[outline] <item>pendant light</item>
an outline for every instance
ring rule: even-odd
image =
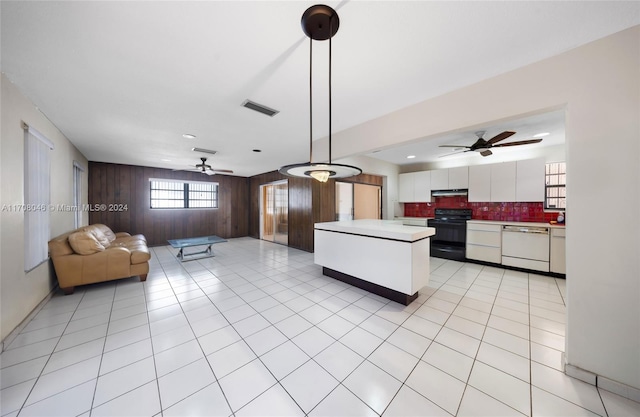
[[[331,113],[332,109],[331,82],[331,39],[337,33],[339,26],[339,17],[334,9],[325,5],[313,5],[302,14],[301,24],[304,32],[310,39],[309,103],[310,113],[310,128],[309,132],[310,148],[310,159],[308,163],[302,163],[283,166],[278,170],[282,174],[295,177],[313,178],[320,182],[325,182],[330,178],[344,178],[361,174],[362,170],[354,166],[332,163],[331,147],[332,143],[332,120]],[[313,163],[313,148],[312,127],[313,117],[312,94],[312,55],[313,40],[323,41],[329,39],[329,159],[328,163]]]

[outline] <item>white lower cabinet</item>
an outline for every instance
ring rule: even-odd
[[[408,226],[416,226],[427,227],[427,220],[426,218],[414,219],[404,218],[400,220],[402,220],[402,224]]]
[[[565,261],[565,229],[537,224],[515,223],[502,223],[472,220],[467,222],[466,253],[467,259],[493,263],[536,271],[566,274]]]
[[[562,228],[551,228],[550,249],[550,271],[554,273],[566,274],[565,249],[565,242],[566,230]]]
[[[466,253],[467,258],[486,262],[497,263],[501,263],[502,259],[501,236],[502,225],[498,224],[487,224],[467,222]]]

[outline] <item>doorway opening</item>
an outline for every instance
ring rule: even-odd
[[[336,181],[336,220],[373,219],[382,219],[382,187],[377,185],[341,182]]]
[[[288,181],[284,180],[260,186],[261,205],[260,206],[260,239],[286,245],[288,245]]]

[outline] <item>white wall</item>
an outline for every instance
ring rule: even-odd
[[[54,143],[55,147],[51,154],[51,203],[73,205],[73,160],[77,161],[85,167],[83,178],[83,202],[87,204],[88,188],[87,182],[88,161],[42,113],[2,74],[1,79],[1,90],[0,205],[24,204],[24,132],[22,128],[23,121],[45,135]],[[0,217],[0,338],[2,341],[49,293],[56,283],[48,261],[28,273],[24,273],[24,213],[2,210]],[[73,229],[74,223],[74,212],[52,211],[50,219],[50,232],[52,237]],[[88,220],[88,213],[83,214],[84,225]]]
[[[490,158],[465,158],[459,161],[453,159],[446,161],[429,162],[414,164],[408,164],[400,167],[400,173],[428,170],[432,170],[465,166],[478,165],[539,158],[544,158],[546,163],[565,161],[566,157],[565,149],[565,145],[553,146],[524,150],[519,150],[515,152],[495,154]]]
[[[640,390],[640,240],[640,27],[635,27],[554,57],[429,100],[340,132],[333,135],[333,153],[338,157],[359,154],[463,128],[566,107],[567,217],[567,314],[566,363]],[[602,197],[619,201],[616,206],[602,206]],[[491,97],[489,106],[486,97]]]

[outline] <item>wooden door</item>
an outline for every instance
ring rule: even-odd
[[[356,183],[354,186],[354,219],[381,219],[381,187],[373,185],[361,184]]]

